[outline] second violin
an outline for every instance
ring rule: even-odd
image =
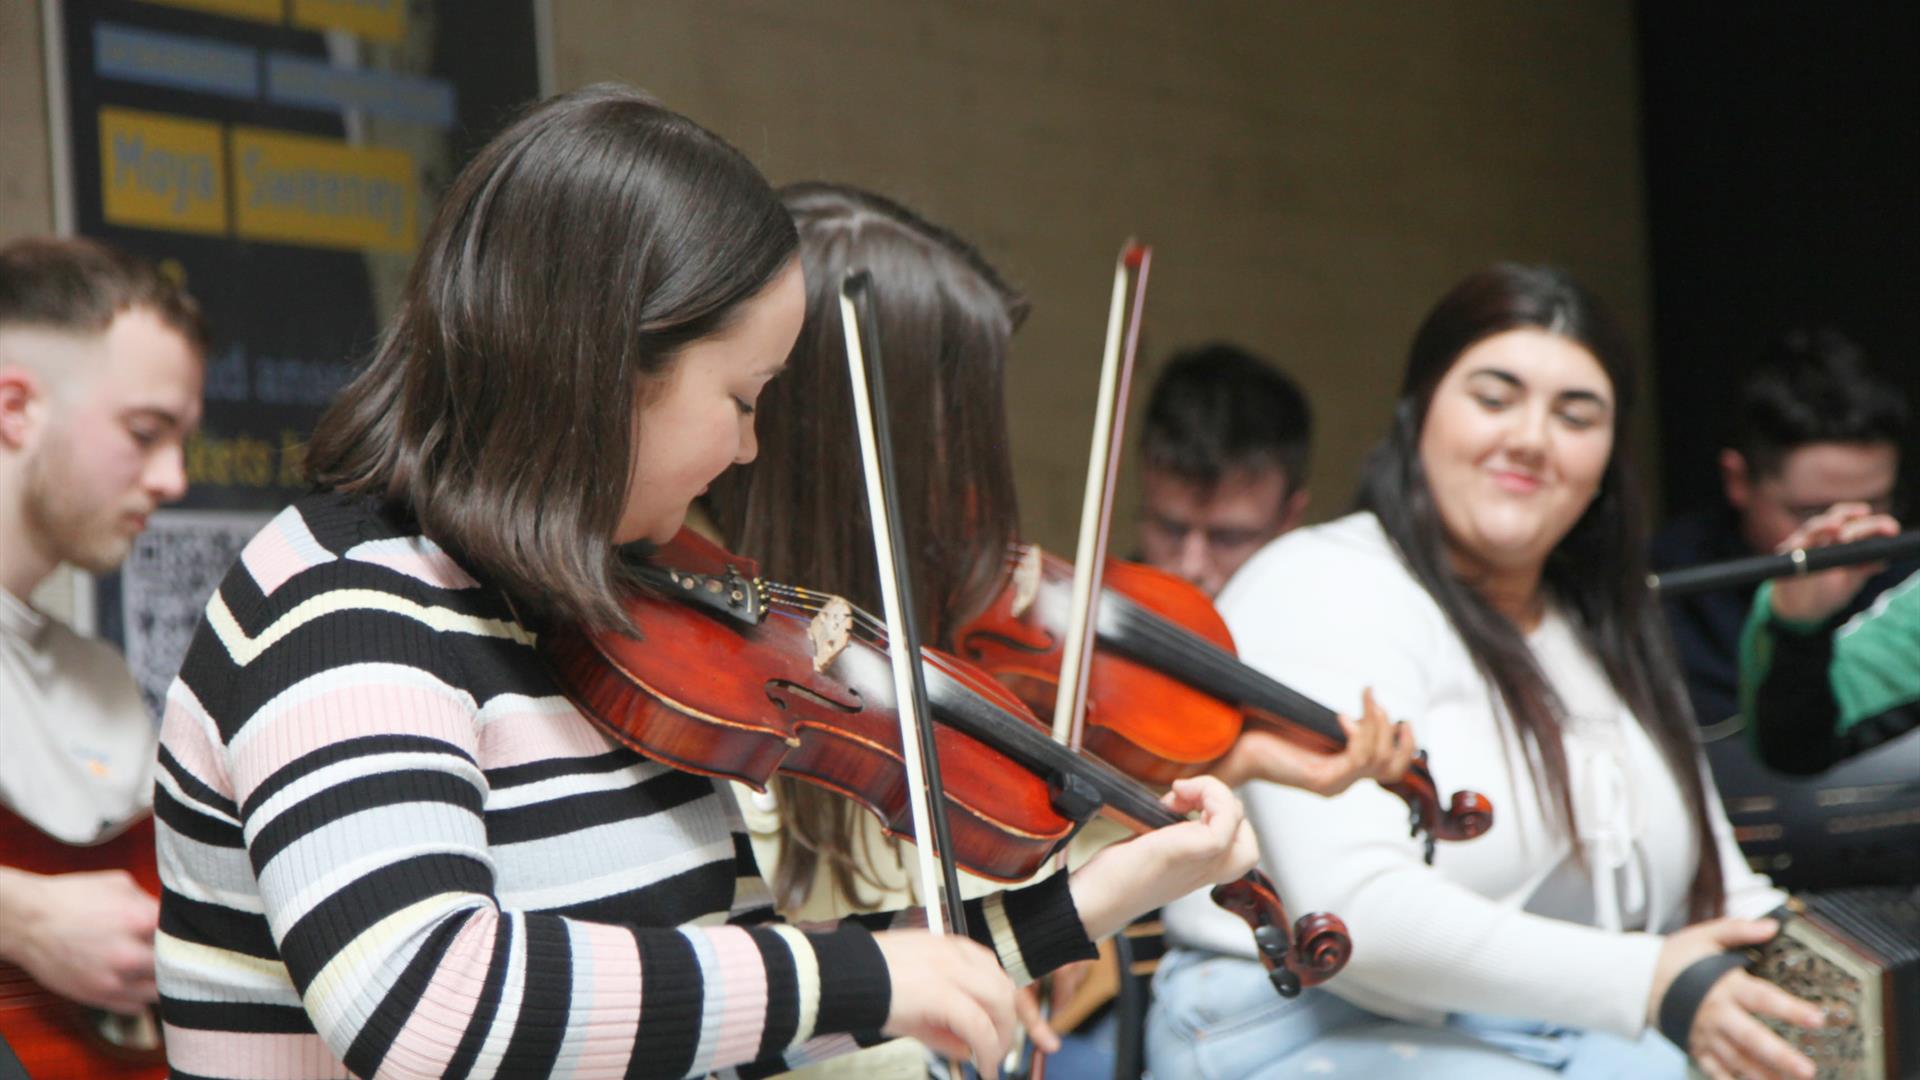
[[[1087,714],[1086,749],[1130,775],[1156,784],[1205,772],[1230,750],[1247,724],[1257,725],[1317,749],[1336,752],[1347,744],[1336,713],[1237,659],[1230,631],[1203,592],[1181,578],[1138,564],[1108,559],[1099,603]],[[1010,550],[1007,584],[990,606],[956,633],[957,651],[1000,679],[1039,715],[1051,712],[1062,659],[1062,636],[1067,619],[1072,569],[1067,562],[1028,544]],[[1400,780],[1382,785],[1408,803],[1414,833],[1425,835],[1429,862],[1435,840],[1464,841],[1484,834],[1492,823],[1493,807],[1482,794],[1457,791],[1444,808],[1424,750]]]

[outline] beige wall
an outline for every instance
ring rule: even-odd
[[[1028,532],[1056,547],[1072,543],[1113,253],[1129,233],[1155,244],[1145,362],[1198,338],[1234,337],[1283,361],[1306,385],[1318,410],[1316,507],[1324,517],[1347,503],[1359,458],[1382,429],[1409,337],[1425,309],[1461,273],[1496,258],[1548,259],[1568,266],[1614,303],[1644,342],[1647,294],[1631,9],[1623,0],[1540,5],[1532,0],[1470,0],[1440,4],[1315,2],[1167,4],[1164,0],[790,3],[785,0],[554,0],[555,64],[560,89],[610,77],[640,84],[739,144],[777,181],[829,177],[875,187],[960,230],[1032,293],[1037,309],[1019,342],[1010,403]],[[1115,547],[1132,543],[1123,521]]]
[[[51,231],[54,223],[49,166],[45,73],[42,66],[41,23],[37,4],[29,2],[0,3],[0,149],[0,223],[0,242],[19,235]],[[63,569],[52,577],[32,597],[36,605],[60,618],[71,620],[74,616],[73,577]]]
[[[49,163],[46,83],[42,53],[42,27],[38,2],[0,3],[0,241],[14,236],[50,231],[54,224]]]
[[[1315,508],[1325,517],[1348,501],[1359,456],[1381,431],[1408,337],[1425,309],[1460,273],[1496,258],[1547,259],[1569,266],[1616,306],[1644,342],[1648,294],[1630,5],[1624,0],[1226,3],[1102,0],[897,3],[892,0],[551,0],[558,88],[609,78],[640,84],[736,142],[777,181],[814,177],[852,181],[890,193],[970,237],[1036,298],[1036,312],[1020,339],[1010,398],[1028,532],[1053,547],[1071,547],[1112,258],[1129,233],[1156,245],[1143,380],[1172,347],[1212,336],[1238,339],[1279,359],[1303,381],[1319,409]],[[0,2],[0,235],[50,225],[39,20],[34,5]],[[1124,519],[1115,546],[1131,545]]]

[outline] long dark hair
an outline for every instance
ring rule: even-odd
[[[424,238],[395,316],[368,365],[319,421],[309,449],[308,471],[320,485],[378,497],[397,507],[531,612],[603,628],[626,626],[615,599],[621,574],[613,535],[627,497],[639,402],[683,346],[720,329],[790,261],[798,243],[791,219],[755,166],[718,137],[631,88],[601,84],[535,106],[485,146],[455,179]]]
[[[1004,577],[1007,548],[1018,532],[1004,401],[1004,370],[1012,333],[1026,312],[1026,301],[966,242],[883,196],[842,185],[806,182],[781,189],[797,225],[808,294],[805,323],[785,373],[762,392],[757,461],[728,473],[712,486],[707,504],[729,548],[756,559],[767,576],[844,595],[851,603],[879,613],[878,582],[857,448],[838,294],[848,268],[866,268],[873,276],[903,508],[920,632],[927,643],[941,645],[996,595]],[[859,904],[859,862],[850,857],[855,809],[844,800],[807,786],[781,781],[779,802],[787,830],[773,888],[786,903],[802,900],[820,858],[828,859],[842,894]]]
[[[1436,388],[1457,359],[1474,344],[1509,330],[1530,328],[1557,335],[1584,347],[1603,367],[1614,387],[1613,450],[1594,500],[1547,557],[1542,584],[1566,610],[1579,636],[1601,663],[1612,684],[1659,748],[1682,791],[1694,821],[1701,856],[1688,894],[1691,917],[1715,916],[1723,906],[1723,873],[1709,820],[1693,722],[1665,624],[1647,589],[1642,498],[1627,441],[1637,375],[1635,356],[1609,314],[1593,296],[1563,272],[1552,268],[1499,264],[1466,277],[1438,302],[1415,336],[1390,432],[1366,463],[1357,507],[1375,514],[1409,568],[1443,610],[1537,758],[1545,811],[1578,840],[1561,724],[1562,704],[1548,685],[1518,627],[1459,576],[1449,559],[1446,535],[1420,457],[1421,434]]]

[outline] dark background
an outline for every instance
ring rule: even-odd
[[[1912,162],[1920,159],[1920,6],[1883,3],[1733,5],[1647,0],[1638,9],[1662,478],[1667,510],[1674,513],[1717,497],[1723,401],[1763,342],[1796,323],[1828,322],[1858,340],[1878,369],[1920,397],[1920,192]]]

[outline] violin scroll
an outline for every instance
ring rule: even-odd
[[[1350,958],[1352,949],[1351,939],[1343,922],[1336,916],[1324,913],[1311,913],[1300,918],[1294,925],[1294,944],[1289,963],[1310,975],[1302,976],[1310,985],[1325,981],[1342,970]]]
[[[1471,840],[1486,833],[1493,823],[1492,803],[1481,793],[1463,790],[1455,793],[1445,811],[1441,809],[1437,786],[1430,769],[1425,750],[1420,750],[1401,779],[1380,785],[1406,802],[1409,808],[1411,833],[1425,838],[1424,858],[1429,865],[1434,861],[1436,840],[1459,841]]]
[[[1288,999],[1297,996],[1303,987],[1316,985],[1331,978],[1343,969],[1352,953],[1351,939],[1342,920],[1332,914],[1312,913],[1291,924],[1272,882],[1257,870],[1240,879],[1216,886],[1209,894],[1214,902],[1246,922],[1253,929],[1257,952],[1277,992]]]

